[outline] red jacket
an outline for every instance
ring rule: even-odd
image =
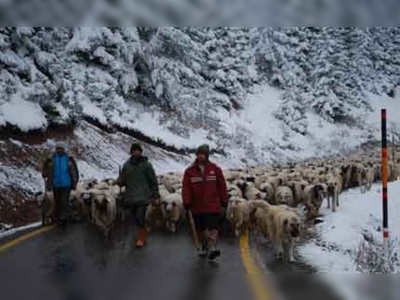
[[[204,173],[203,175],[197,163],[195,162],[185,170],[183,181],[182,193],[183,203],[186,204],[191,204],[191,209],[194,214],[205,213],[221,213],[221,203],[227,203],[228,198],[226,182],[224,176],[220,167],[213,163],[207,162],[204,169]]]

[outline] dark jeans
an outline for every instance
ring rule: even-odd
[[[69,200],[71,189],[69,188],[54,188],[53,191],[55,204],[54,211],[54,220],[56,223],[69,221],[68,220],[70,207],[69,209]]]
[[[137,227],[142,229],[145,228],[146,224],[146,213],[148,205],[149,204],[129,204],[128,206],[127,204],[127,209],[129,209],[133,215],[134,223]]]

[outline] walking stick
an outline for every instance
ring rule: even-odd
[[[45,207],[47,199],[47,187],[48,189],[47,179],[44,177],[43,176],[44,182],[44,192],[43,199],[41,205],[41,212],[42,222],[42,226],[45,226],[46,224]]]
[[[188,213],[189,221],[193,237],[195,245],[195,247],[198,249],[196,250],[200,250],[200,243],[199,238],[197,234],[193,217],[191,210],[189,210]]]
[[[119,195],[117,203],[117,214],[118,222],[122,222],[124,218],[122,210],[122,186],[119,186]],[[118,180],[120,179],[122,170],[121,171],[121,166],[119,166],[119,173]]]

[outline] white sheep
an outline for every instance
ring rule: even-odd
[[[339,206],[339,197],[341,186],[341,181],[338,176],[331,174],[329,175],[328,175],[326,184],[327,186],[327,208],[330,209],[332,203],[332,211],[335,212],[337,207]]]
[[[171,193],[177,192],[176,191],[182,183],[182,179],[181,176],[175,175],[176,174],[172,175],[166,176],[168,175],[163,175],[160,180],[161,184]]]
[[[243,185],[244,189],[243,190],[243,194],[244,198],[248,200],[265,199],[265,198],[267,195],[256,188],[253,182],[244,182]]]
[[[307,185],[304,190],[304,196],[303,194],[304,204],[307,210],[307,218],[310,219],[317,216],[325,195],[326,187],[322,184],[310,184],[312,185]]]
[[[93,188],[93,189],[100,190],[107,190],[109,189],[111,185],[107,182],[99,182],[95,184]]]
[[[111,230],[116,220],[117,214],[117,200],[109,191],[99,190],[92,190],[93,196],[93,200],[91,204],[91,209],[92,223],[96,226],[100,228],[103,232],[105,236],[109,236]]]
[[[294,206],[294,204],[295,204],[292,190],[289,187],[285,186],[280,186],[276,191],[275,196],[275,200],[276,204],[285,204],[289,206]]]
[[[165,186],[161,185],[159,185],[159,192],[161,200],[169,196],[170,194],[170,193]]]
[[[274,176],[269,179],[269,180],[273,185],[275,190],[276,190],[281,186],[287,185],[288,180],[287,175],[282,172],[277,175],[279,176]]]
[[[237,171],[234,171],[224,170],[223,173],[226,180],[226,181],[231,182],[238,180],[242,177],[242,173]]]
[[[72,213],[72,216],[74,220],[82,221],[86,216],[84,212],[85,206],[84,208],[83,195],[85,191],[84,186],[80,184],[78,184],[76,188],[76,189],[71,191],[69,201],[70,199],[70,205]]]
[[[41,192],[37,193],[35,196],[35,198],[41,208],[42,220],[42,226],[50,224],[54,222],[53,218],[54,216],[55,203],[54,199],[54,195],[52,191],[46,191],[45,193]]]
[[[228,196],[229,198],[236,197],[243,197],[243,194],[240,188],[237,186],[233,184],[228,183],[227,190],[228,188]]]
[[[181,193],[177,192],[169,195],[162,199],[162,212],[166,227],[169,231],[174,233],[178,231],[178,226],[180,222],[184,215],[184,210],[182,198]]]
[[[370,190],[372,186],[372,183],[374,179],[374,171],[372,168],[368,168],[363,166],[361,167],[360,165],[357,170],[357,178],[358,184],[360,188],[361,193],[365,193],[365,192]]]
[[[238,236],[246,231],[248,227],[249,217],[249,208],[248,204],[246,200],[241,198],[235,198],[230,200],[227,209],[227,218],[231,225],[234,231],[236,236]]]
[[[274,186],[270,181],[266,181],[259,186],[259,190],[266,194],[265,200],[267,200],[270,204],[275,203],[275,190]]]

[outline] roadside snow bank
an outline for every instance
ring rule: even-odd
[[[22,231],[29,229],[35,228],[41,226],[42,223],[41,222],[37,222],[25,226],[13,228],[9,229],[7,225],[6,227],[5,225],[6,231],[2,232],[0,232],[0,239],[10,236],[19,232]]]
[[[330,210],[326,209],[326,201],[321,209],[324,222],[314,226],[318,237],[303,246],[299,247],[299,255],[309,263],[315,266],[333,284],[346,296],[346,299],[354,299],[355,290],[351,290],[351,285],[347,284],[345,289],[339,274],[344,275],[359,274],[354,259],[356,255],[360,242],[367,236],[380,243],[382,242],[382,211],[381,188],[381,184],[374,184],[370,192],[361,195],[358,188],[347,191],[341,194],[340,201],[340,208],[336,213],[332,213]],[[400,248],[399,244],[400,236],[400,198],[396,196],[400,194],[400,181],[389,183],[389,226],[390,234],[394,241],[398,253],[400,253]],[[395,269],[395,273],[400,273],[400,263],[398,260]]]

